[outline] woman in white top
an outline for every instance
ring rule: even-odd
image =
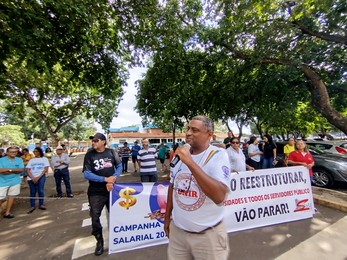
[[[44,203],[44,187],[49,166],[50,166],[48,159],[44,155],[42,149],[38,147],[36,147],[33,152],[34,152],[35,158],[30,159],[26,167],[28,178],[28,182],[30,189],[30,208],[28,214],[32,213],[35,209],[36,193],[38,193],[39,199],[39,209],[46,210]]]
[[[260,163],[261,157],[260,156],[264,153],[259,149],[258,145],[258,141],[257,137],[253,136],[250,139],[250,144],[248,147],[248,153],[249,157],[248,164],[254,168],[255,169],[261,169],[261,167]]]
[[[248,170],[246,169],[253,170],[254,170],[254,167],[250,166],[251,165],[246,164],[246,160],[245,156],[243,152],[240,148],[240,143],[238,138],[237,137],[233,137],[230,142],[231,146],[226,150],[228,154],[230,163],[230,166],[231,172],[240,172]]]

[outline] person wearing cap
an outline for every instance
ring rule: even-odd
[[[90,210],[90,214],[92,222],[92,235],[94,235],[97,241],[95,251],[96,257],[104,253],[104,243],[102,231],[102,226],[100,222],[100,215],[105,205],[108,211],[109,209],[109,192],[113,190],[113,185],[122,172],[122,166],[121,161],[117,153],[112,149],[106,147],[106,136],[100,133],[96,133],[93,137],[92,144],[93,149],[87,152],[84,159],[83,169],[84,177],[89,181],[88,196]]]
[[[54,171],[54,176],[56,184],[57,197],[62,199],[62,194],[61,181],[62,179],[64,183],[66,188],[66,194],[68,198],[73,198],[73,195],[71,189],[69,170],[68,168],[70,161],[69,155],[63,152],[63,147],[59,145],[56,149],[56,154],[52,156],[51,163],[52,166]]]
[[[138,157],[138,153],[141,149],[142,148],[138,145],[138,141],[135,141],[134,144],[131,149],[132,160],[134,167],[134,172],[137,172],[137,165],[138,165],[140,169],[140,166],[139,165],[137,155]]]

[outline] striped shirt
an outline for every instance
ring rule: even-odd
[[[138,160],[140,163],[140,173],[155,173],[157,172],[156,163],[156,149],[154,148],[148,148],[148,150],[147,150],[143,148],[138,153],[138,157],[137,155]]]

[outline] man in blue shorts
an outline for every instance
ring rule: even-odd
[[[22,158],[16,157],[19,149],[16,147],[9,147],[6,152],[7,156],[0,158],[0,207],[8,196],[7,202],[6,211],[3,217],[6,218],[14,218],[14,216],[11,212],[14,202],[15,196],[18,196],[20,192],[20,186],[21,182],[20,175],[24,170],[24,166]]]
[[[131,152],[132,160],[134,167],[134,172],[137,172],[137,165],[139,165],[137,155],[138,157],[138,153],[141,149],[142,148],[138,145],[138,141],[135,141],[133,147],[132,145]],[[140,169],[140,166],[139,167]]]

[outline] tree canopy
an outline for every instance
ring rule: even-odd
[[[1,87],[0,98],[12,101],[7,103],[8,109],[20,112],[27,107],[31,107],[42,122],[42,127],[46,128],[54,139],[58,139],[57,133],[70,121],[80,114],[84,114],[98,122],[106,129],[115,115],[118,104],[121,98],[127,77],[126,67],[131,65],[136,55],[133,51],[136,40],[139,36],[129,33],[139,30],[138,26],[144,15],[145,6],[150,6],[154,3],[139,3],[119,1],[95,0],[74,1],[70,0],[55,1],[51,0],[35,1],[5,0],[0,2],[0,81]],[[125,25],[124,20],[130,22]]]
[[[0,126],[0,145],[1,147],[5,145],[7,146],[12,145],[21,145],[19,146],[26,144],[25,136],[24,135],[21,131],[21,127],[18,125],[3,125],[5,126]]]
[[[219,1],[176,0],[165,2],[158,11],[165,20],[157,18],[157,28],[153,34],[156,38],[157,44],[152,46],[155,54],[145,79],[139,82],[138,87],[139,91],[137,108],[140,114],[145,120],[166,121],[173,118],[190,117],[195,114],[207,114],[214,118],[234,118],[242,116],[243,120],[256,121],[261,124],[267,123],[267,127],[278,127],[273,123],[285,116],[295,119],[295,112],[302,102],[309,102],[311,106],[329,122],[346,133],[347,125],[346,45],[347,41],[345,12],[347,3],[341,0],[315,1],[310,0],[298,1],[247,1],[243,0]]]

